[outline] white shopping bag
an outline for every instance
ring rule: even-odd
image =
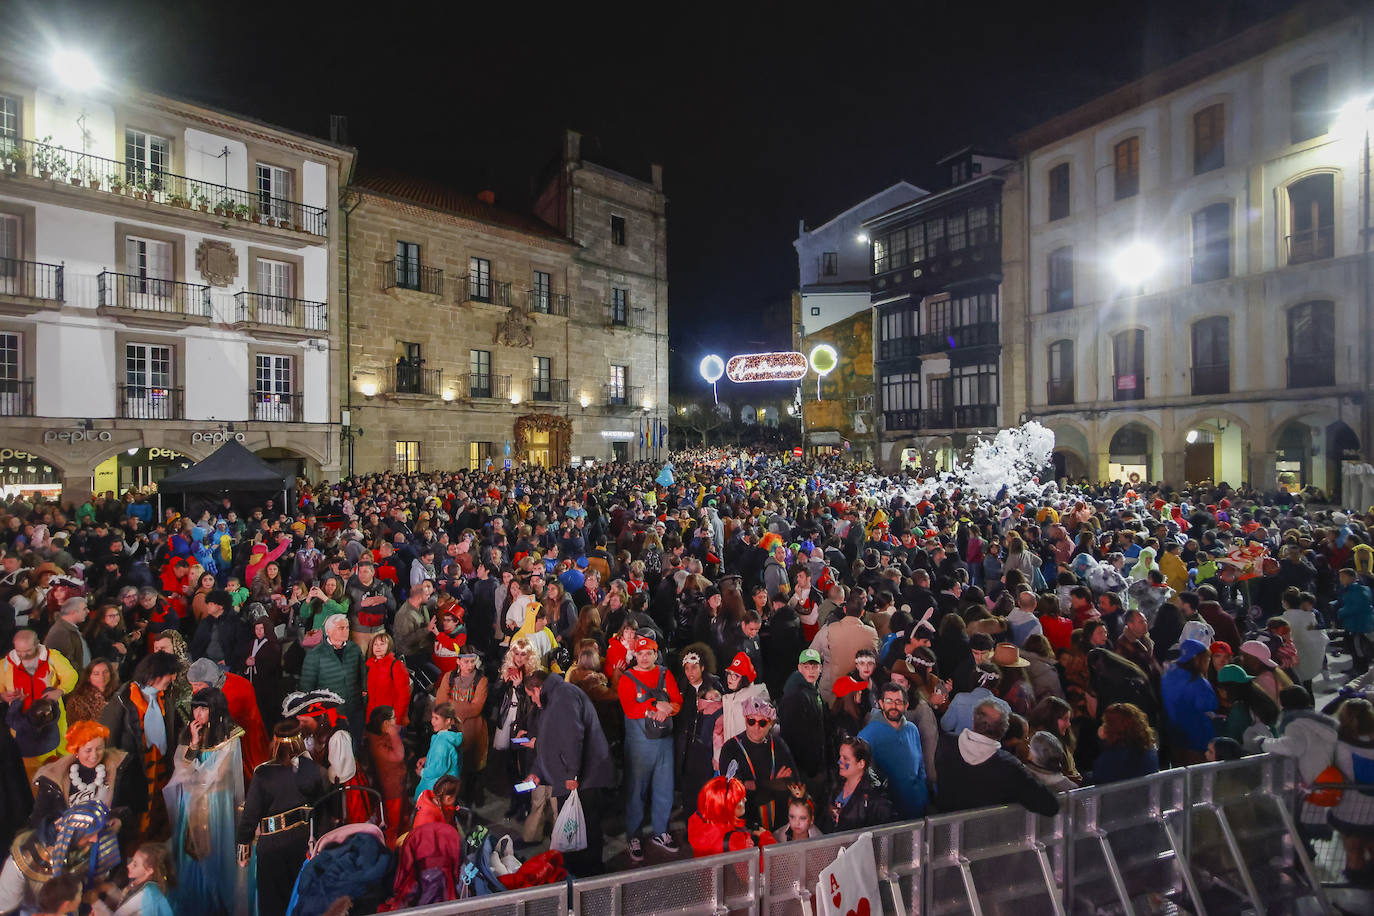
[[[550,849],[562,852],[573,852],[586,849],[587,843],[585,818],[577,790],[575,788],[563,804],[554,825],[550,843]]]
[[[884,913],[872,845],[872,833],[864,832],[846,849],[841,851],[834,862],[820,872],[816,900],[816,916],[880,916]]]

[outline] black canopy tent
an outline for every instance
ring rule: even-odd
[[[167,475],[158,483],[159,515],[162,510],[162,495],[167,494],[182,494],[183,512],[190,515],[206,507],[217,507],[223,497],[228,496],[236,509],[261,505],[265,500],[281,495],[283,512],[288,510],[293,483],[278,470],[236,441],[229,441],[205,459],[187,468]]]

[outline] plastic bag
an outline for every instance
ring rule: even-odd
[[[586,822],[578,792],[575,788],[562,806],[554,825],[549,848],[561,852],[572,852],[587,849]]]

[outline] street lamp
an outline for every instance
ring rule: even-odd
[[[65,48],[54,51],[51,60],[51,66],[58,80],[68,89],[78,92],[85,92],[98,88],[101,84],[99,73],[90,57],[78,50]]]
[[[1118,250],[1111,260],[1112,272],[1123,286],[1132,287],[1139,287],[1162,267],[1162,257],[1159,251],[1153,244],[1137,240]]]

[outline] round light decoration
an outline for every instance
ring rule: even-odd
[[[725,364],[720,356],[712,354],[704,357],[699,365],[699,371],[704,380],[711,384],[713,388],[713,397],[718,405],[718,396],[715,385],[725,372]]]
[[[821,400],[821,380],[838,366],[838,354],[835,348],[828,344],[819,344],[812,349],[809,356],[809,366],[817,375],[817,400]]]

